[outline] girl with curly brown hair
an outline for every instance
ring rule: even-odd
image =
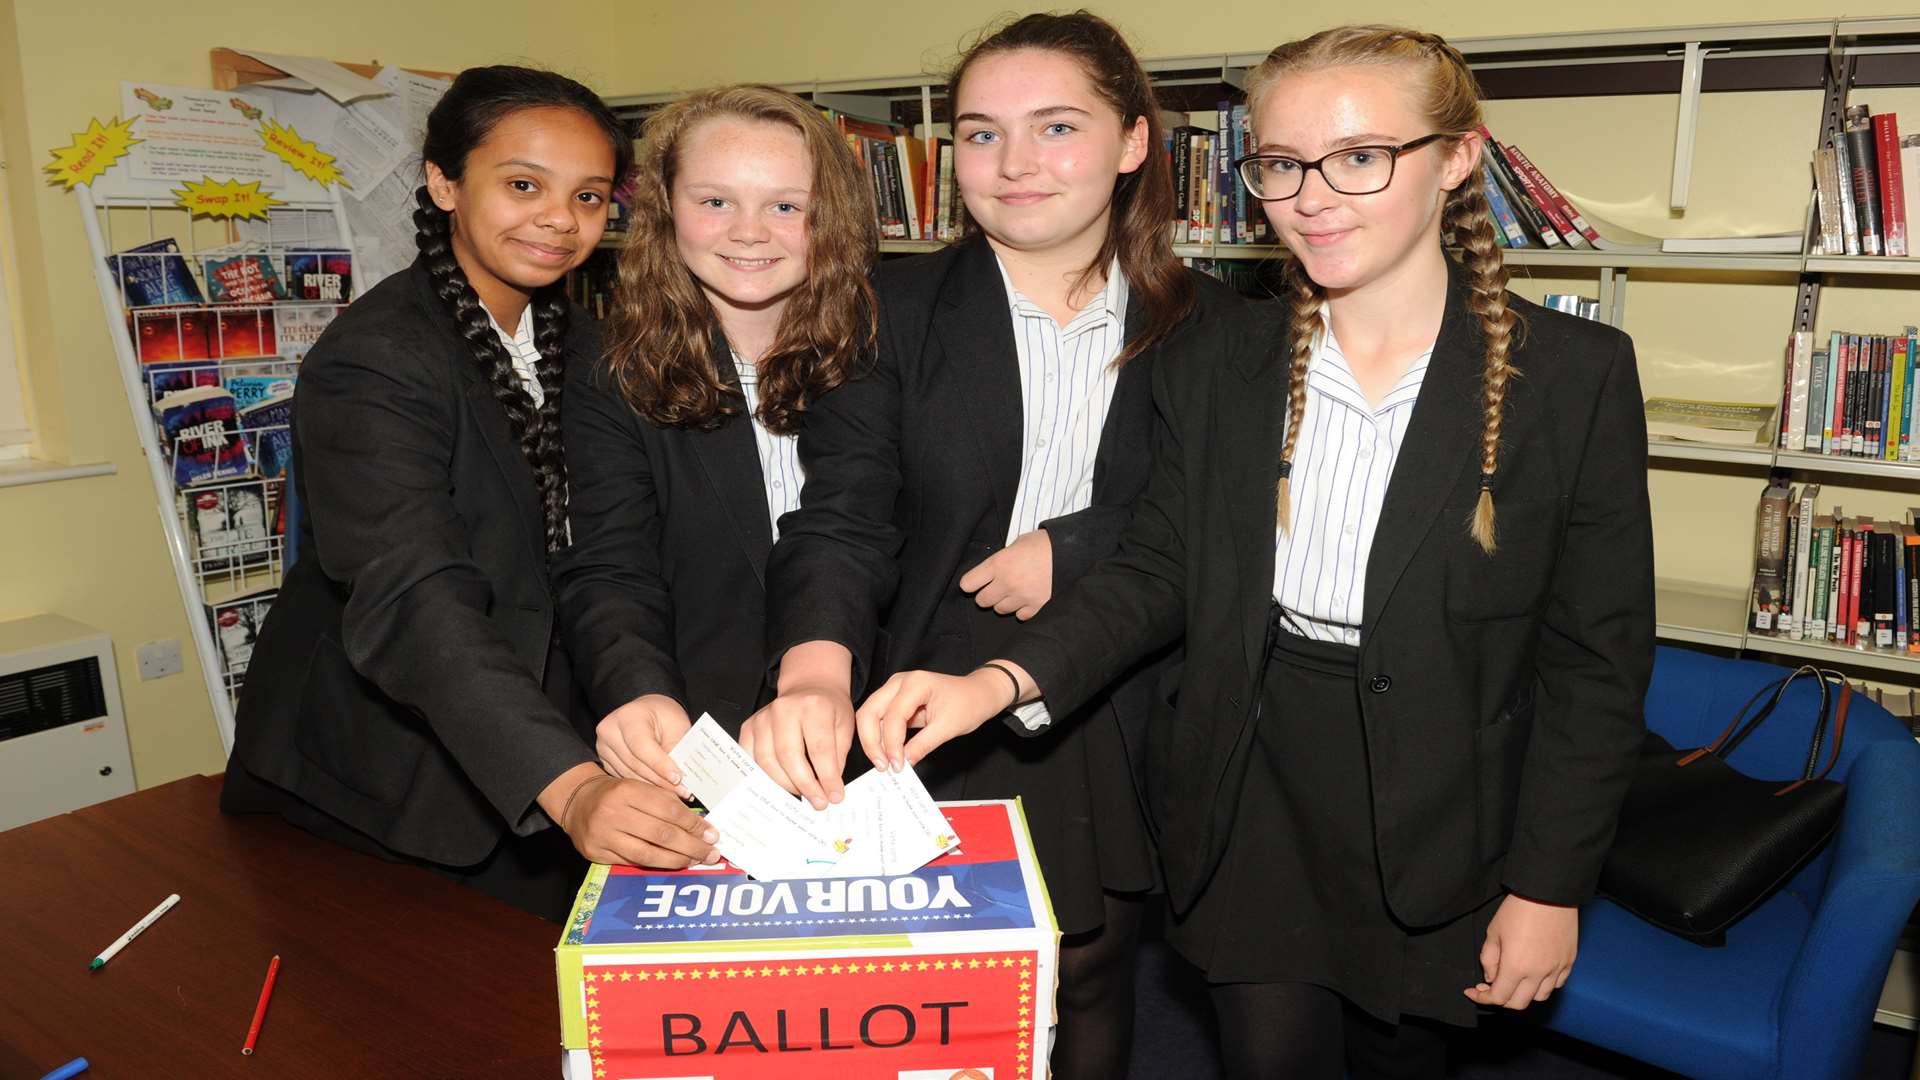
[[[855,372],[873,341],[874,303],[868,273],[878,242],[869,186],[844,140],[812,105],[767,86],[737,85],[694,94],[649,117],[637,165],[631,231],[622,252],[604,363],[574,371],[563,422],[570,466],[572,544],[556,561],[561,628],[598,716],[598,750],[610,772],[685,791],[667,752],[704,710],[733,732],[763,698],[766,563],[784,513],[797,505],[803,480],[794,439],[815,401]]]

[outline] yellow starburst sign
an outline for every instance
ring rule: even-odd
[[[269,208],[286,204],[266,192],[260,191],[260,181],[242,183],[235,180],[215,181],[204,175],[200,182],[186,181],[183,189],[174,189],[178,206],[188,209],[197,217],[236,218],[267,218]]]
[[[62,185],[68,191],[78,185],[89,185],[128,152],[129,146],[144,141],[131,135],[132,119],[123,123],[117,117],[105,126],[97,119],[92,119],[86,131],[75,134],[71,145],[51,151],[54,161],[44,164],[42,169],[50,174],[49,183]]]
[[[335,156],[321,151],[314,142],[305,139],[291,126],[283,126],[268,118],[257,131],[266,148],[280,158],[296,172],[322,185],[337,183],[351,187],[343,178],[335,162]]]

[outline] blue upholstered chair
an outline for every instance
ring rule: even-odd
[[[1730,929],[1724,947],[1704,948],[1650,926],[1608,901],[1595,901],[1582,911],[1578,962],[1570,981],[1540,1013],[1548,1028],[1689,1076],[1735,1080],[1852,1078],[1856,1072],[1898,935],[1920,896],[1920,747],[1902,722],[1856,694],[1840,759],[1832,775],[1848,784],[1847,805],[1836,837],[1788,885]],[[1713,739],[1761,686],[1786,672],[1780,666],[1661,647],[1646,707],[1647,725],[1678,747],[1700,746]],[[1779,710],[1730,756],[1730,764],[1751,776],[1796,778],[1804,764],[1817,690],[1808,679],[1799,681]]]

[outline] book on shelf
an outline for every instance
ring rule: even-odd
[[[1849,170],[1848,181],[1854,207],[1862,254],[1872,256],[1884,255],[1884,229],[1879,196],[1878,157],[1868,105],[1860,105],[1846,108],[1844,135]]]
[[[1901,136],[1897,113],[1873,113],[1869,105],[1848,106],[1840,129],[1828,128],[1813,158],[1814,200],[1818,220],[1815,234],[1817,254],[1907,257],[1911,254],[1907,214],[1916,192],[1915,166],[1920,164],[1920,142]]]
[[[287,294],[271,258],[263,253],[241,253],[221,256],[203,255],[202,260],[207,284],[208,298],[212,303],[270,304],[286,298]]]
[[[1268,226],[1257,200],[1250,199],[1234,172],[1238,161],[1253,151],[1250,123],[1245,106],[1222,100],[1212,110],[1189,114],[1163,111],[1163,147],[1174,186],[1175,208],[1170,230],[1173,242],[1226,245],[1268,243]]]
[[[1802,236],[1798,231],[1742,236],[1708,237],[1687,237],[1667,238],[1660,242],[1662,252],[1680,254],[1798,254],[1802,247]]]
[[[1754,631],[1771,632],[1779,621],[1785,599],[1787,576],[1787,550],[1788,509],[1793,493],[1781,475],[1775,475],[1762,494],[1755,516],[1755,568],[1750,607],[1750,626]]]
[[[1752,631],[1782,638],[1885,653],[1920,654],[1920,537],[1911,508],[1900,522],[1848,515],[1841,506],[1819,512],[1820,486],[1792,487],[1777,473],[1764,491],[1756,513],[1755,566]]]
[[[1646,399],[1645,414],[1649,436],[1730,446],[1763,448],[1769,445],[1769,437],[1775,425],[1776,405],[1769,403],[1728,402],[1662,397]]]
[[[1836,330],[1828,335],[1823,348],[1811,332],[1797,330],[1789,337],[1779,445],[1784,449],[1826,455],[1896,462],[1915,461],[1916,363],[1920,363],[1920,329],[1909,325],[1901,333],[1888,335]]]

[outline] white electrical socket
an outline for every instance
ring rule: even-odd
[[[180,641],[175,638],[140,645],[137,651],[139,676],[143,681],[179,674],[184,670],[184,665]]]

